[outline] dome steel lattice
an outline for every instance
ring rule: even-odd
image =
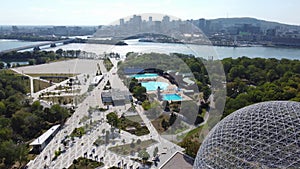
[[[225,118],[212,129],[205,139],[199,150],[194,164],[194,168],[246,168],[300,168],[300,102],[282,101],[271,101],[269,102],[263,102],[245,107],[234,112]]]

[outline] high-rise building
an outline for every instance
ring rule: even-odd
[[[169,23],[170,21],[170,17],[166,15],[166,16],[163,17],[162,22],[165,23]]]
[[[206,26],[206,21],[203,17],[202,19],[199,19],[198,22],[198,27],[202,30],[204,30]]]
[[[124,18],[120,19],[120,26],[124,25],[124,19],[122,19]]]

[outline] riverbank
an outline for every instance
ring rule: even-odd
[[[284,58],[293,60],[294,59],[300,59],[300,48],[280,47],[267,47],[263,46],[241,47],[215,46],[204,45],[163,43],[143,42],[138,42],[138,40],[125,40],[128,45],[120,46],[115,46],[113,41],[110,42],[113,44],[101,44],[99,41],[99,44],[87,43],[73,43],[65,45],[52,48],[44,49],[42,50],[51,51],[55,51],[59,49],[68,50],[78,50],[90,52],[93,52],[99,55],[103,54],[104,52],[108,53],[112,52],[119,53],[121,57],[125,57],[128,52],[133,52],[142,53],[146,51],[149,52],[156,52],[169,54],[170,52],[175,53],[191,54],[196,56],[205,58],[212,57],[216,59],[221,59],[230,57],[235,58],[246,56],[252,58],[260,57],[261,58],[273,58],[280,59]],[[13,40],[9,41],[6,40],[2,41],[0,39],[0,51],[3,50],[10,49],[22,46],[25,46],[38,43],[38,42],[17,41]]]

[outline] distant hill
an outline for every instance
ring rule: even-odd
[[[260,26],[263,30],[264,29],[274,28],[278,26],[284,28],[300,30],[300,26],[295,25],[291,25],[275,22],[263,20],[258,19],[254,18],[246,17],[242,17],[240,18],[224,18],[212,19],[210,20],[212,24],[216,24],[219,23],[223,25],[224,27],[228,27],[233,26],[236,24],[251,24],[256,26]]]

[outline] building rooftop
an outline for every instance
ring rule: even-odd
[[[57,125],[53,126],[48,130],[36,139],[31,143],[29,144],[32,145],[40,145],[44,143],[56,130],[60,127],[60,125]]]
[[[191,157],[181,152],[177,151],[159,168],[162,169],[192,169],[193,167],[194,159]]]
[[[108,92],[102,92],[101,95],[103,97],[112,97],[112,95],[110,91],[106,91]]]
[[[112,94],[112,99],[115,100],[125,100],[124,91],[122,91],[119,89],[112,89],[111,96]]]
[[[196,83],[189,78],[183,78],[183,81],[189,85],[194,85],[192,84]]]

